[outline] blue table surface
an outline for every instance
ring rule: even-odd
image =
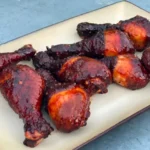
[[[38,0],[34,1],[28,0],[0,0],[0,19],[1,17],[0,26],[0,44],[4,43],[39,29],[47,26],[78,15],[100,8],[107,5],[112,4],[122,0]],[[84,146],[79,150],[150,150],[150,109],[144,113],[138,116],[124,124],[116,128],[103,136]],[[150,0],[129,0],[129,1],[150,12]]]

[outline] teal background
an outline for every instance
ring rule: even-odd
[[[88,12],[120,1],[122,0],[0,0],[0,44],[4,43],[24,35],[45,27],[59,22],[72,17]],[[150,150],[150,109],[144,113],[138,116],[124,124],[118,127],[101,137],[88,144],[79,150]],[[129,0],[129,1],[150,12],[150,0]]]

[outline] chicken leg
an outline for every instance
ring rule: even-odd
[[[101,61],[106,64],[108,68],[112,71],[113,81],[118,84],[124,87],[134,90],[139,89],[144,87],[148,84],[149,80],[148,78],[148,74],[146,70],[141,63],[139,58],[131,54],[127,54],[125,55],[120,55],[112,57],[107,57],[100,60]]]
[[[30,60],[31,56],[32,58],[36,52],[33,48],[32,45],[28,44],[29,45],[26,45],[21,48],[20,49],[13,52],[5,53],[0,53],[0,70],[1,70],[11,64],[16,63],[17,63],[22,60]]]
[[[3,69],[0,73],[0,89],[2,93],[7,100],[9,104],[12,108],[19,116],[19,117],[23,119],[24,122],[25,138],[24,144],[30,147],[34,147],[37,145],[45,138],[51,133],[52,129],[49,123],[47,123],[45,119],[42,117],[41,110],[41,104],[43,96],[43,92],[45,87],[45,83],[42,77],[33,69],[28,66],[24,65],[14,65]]]
[[[90,109],[89,111],[90,102],[90,98],[88,93],[84,90],[82,86],[75,84],[61,83],[57,81],[56,80],[49,72],[43,69],[39,69],[37,70],[40,75],[43,76],[47,84],[46,83],[45,101],[44,106],[45,104],[46,109],[48,112],[53,121],[56,126],[57,129],[64,132],[70,132],[75,130],[86,125],[86,122],[90,115]]]

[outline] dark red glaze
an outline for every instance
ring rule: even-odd
[[[49,71],[42,68],[38,68],[36,71],[40,74],[38,75],[41,75],[45,81],[46,87],[47,90],[50,86],[51,87],[56,86],[54,85],[59,83],[58,82],[54,77]]]
[[[32,45],[29,44],[24,46],[18,50],[14,51],[16,52],[4,53],[0,53],[0,70],[1,70],[11,64],[16,63],[22,60],[30,60],[30,58],[32,58],[36,52],[33,48]]]
[[[83,38],[88,38],[94,35],[98,32],[100,31],[100,32],[104,31],[108,29],[118,29],[123,31],[127,33],[132,41],[134,45],[135,49],[137,49],[137,51],[143,51],[146,46],[150,45],[149,43],[150,39],[150,21],[147,19],[141,16],[136,16],[132,18],[124,21],[119,21],[119,23],[117,24],[112,24],[114,25],[108,24],[98,24],[85,22],[78,24],[77,29],[78,34]]]
[[[108,29],[103,32],[99,32],[95,35],[90,38],[82,40],[82,41],[72,44],[62,44],[54,46],[53,46],[50,48],[48,48],[48,52],[47,53],[51,56],[57,58],[65,58],[69,56],[78,55],[92,57],[96,58],[94,57],[113,56],[121,54],[132,53],[136,52],[135,51],[135,50],[132,43],[129,39],[127,35],[121,31],[116,29]]]
[[[148,74],[144,67],[142,65],[139,58],[131,54],[128,54],[124,55],[120,55],[113,57],[103,58],[101,61],[107,65],[111,70],[113,75],[113,81],[118,84],[124,87],[134,90],[139,89],[145,87],[148,83],[149,82],[148,78]]]
[[[139,16],[136,16],[128,20],[122,21],[121,21],[117,24],[120,26],[121,30],[122,30],[127,33],[132,41],[133,41],[134,45],[134,46],[137,50],[138,51],[143,51],[145,47],[148,47],[146,46],[150,45],[150,21],[143,17]]]
[[[45,97],[46,95],[45,101],[46,101],[44,105],[46,105],[47,110],[58,130],[65,132],[70,132],[75,130],[86,125],[86,122],[90,115],[89,107],[90,105],[90,98],[88,94],[86,92],[80,85],[76,85],[75,83],[71,84],[65,83],[60,83],[54,79],[54,78],[48,71],[41,69],[37,69],[38,73],[41,74],[47,83]]]
[[[51,94],[52,91],[50,89],[48,92],[49,97],[48,98],[48,111],[58,130],[60,130],[64,132],[70,132],[75,130],[86,125],[86,122],[90,115],[89,108],[90,103],[89,96],[84,89],[83,90],[80,86],[74,85],[70,85],[72,86],[68,86],[65,88],[60,87],[59,89],[57,86],[57,90]]]
[[[142,55],[141,59],[142,63],[148,72],[149,74],[150,72],[150,47],[149,47],[146,49],[145,50]]]
[[[97,93],[95,92],[102,93],[106,93],[107,91],[107,85],[111,83],[112,79],[111,73],[110,72],[106,65],[94,59],[82,56],[77,56],[69,59],[64,63],[58,73],[58,77],[61,81],[65,82],[69,82],[74,83],[81,84],[92,94]],[[89,90],[91,89],[92,91]]]
[[[127,35],[121,31],[112,29],[108,29],[110,30],[105,30],[104,33],[105,48],[104,49],[104,56],[116,56],[121,54],[134,53],[135,51],[135,50],[132,43],[129,39]]]
[[[30,147],[34,147],[37,145],[45,138],[51,133],[52,129],[49,123],[47,123],[45,119],[42,116],[41,109],[41,105],[43,94],[44,89],[45,87],[45,83],[42,77],[33,69],[25,65],[18,65],[16,66],[11,66],[4,69],[2,71],[0,74],[0,88],[2,93],[7,100],[9,104],[12,108],[19,116],[19,117],[23,119],[24,122],[25,138],[24,144]]]
[[[109,57],[105,57],[101,59],[100,58],[100,62],[104,63],[110,70],[111,72],[113,70],[116,64],[117,60],[117,56],[113,56]]]

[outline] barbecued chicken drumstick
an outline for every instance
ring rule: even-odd
[[[31,56],[32,58],[36,52],[33,48],[32,45],[29,44],[24,46],[23,47],[18,50],[17,50],[14,52],[0,53],[0,70],[1,70],[7,66],[11,64],[16,63],[22,60],[30,60]]]
[[[82,56],[78,56],[70,58],[61,66],[61,67],[57,74],[59,79],[64,82],[82,84],[91,96],[92,95],[96,93],[106,93],[107,91],[107,85],[111,83],[112,82],[112,78],[111,73],[107,67],[106,66],[106,65],[94,59]]]
[[[122,30],[128,34],[131,40],[132,40],[137,51],[143,51],[145,47],[148,47],[146,46],[150,45],[150,21],[143,17],[139,16],[136,16],[128,20],[122,21],[121,21],[117,24],[120,26],[121,30]]]
[[[115,25],[107,24],[102,24],[86,23],[82,23],[78,24],[77,29],[78,34],[83,38],[88,38],[92,36],[98,32],[101,31],[106,30],[110,28],[114,28],[119,29],[127,33],[132,41],[136,50],[139,51],[143,51],[146,46],[150,45],[150,21],[145,18],[141,16],[136,16],[132,18],[124,21],[120,21],[119,23]]]
[[[62,44],[54,46],[53,46],[50,48],[48,48],[48,54],[53,57],[60,58],[64,58],[69,56],[78,55],[86,56],[91,57],[96,57],[111,56],[115,56],[120,54],[133,53],[135,52],[135,50],[132,43],[129,39],[127,35],[123,32],[119,30],[115,29],[108,29],[101,32],[99,32],[95,35],[90,38],[82,40],[82,41],[72,44]]]
[[[19,117],[23,119],[24,122],[25,138],[24,144],[30,147],[34,147],[37,145],[45,138],[51,133],[52,129],[51,127],[42,116],[41,111],[41,104],[44,90],[45,86],[45,83],[42,77],[33,69],[28,66],[24,65],[17,65],[13,66],[10,66],[4,69],[0,73],[0,89],[2,93],[7,100],[9,104],[12,108],[19,116]]]
[[[60,80],[62,82],[74,83],[81,84],[86,90],[90,95],[92,95],[96,93],[106,93],[107,91],[107,85],[111,83],[112,79],[111,73],[107,67],[106,66],[106,65],[94,59],[82,56],[79,56],[69,57],[65,59],[60,60],[55,60],[48,56],[46,52],[40,52],[38,53],[33,58],[33,63],[36,68],[42,68],[50,71],[54,74],[55,74],[59,81]],[[53,64],[51,63],[52,61],[53,63]]]
[[[104,63],[105,63],[112,72],[113,80],[116,83],[124,87],[134,90],[139,89],[145,87],[148,83],[149,82],[148,77],[147,71],[145,69],[142,65],[139,58],[135,56],[132,54],[127,54],[125,55],[120,55],[112,57],[107,57],[100,60]]]
[[[59,82],[55,80],[53,76],[47,71],[42,69],[37,69],[38,73],[43,76],[46,82],[46,92],[45,105],[48,111],[48,112],[52,119],[57,129],[62,131],[65,132],[70,132],[86,125],[86,122],[90,115],[89,107],[90,103],[89,96],[87,93],[81,86],[74,84],[59,83]]]

